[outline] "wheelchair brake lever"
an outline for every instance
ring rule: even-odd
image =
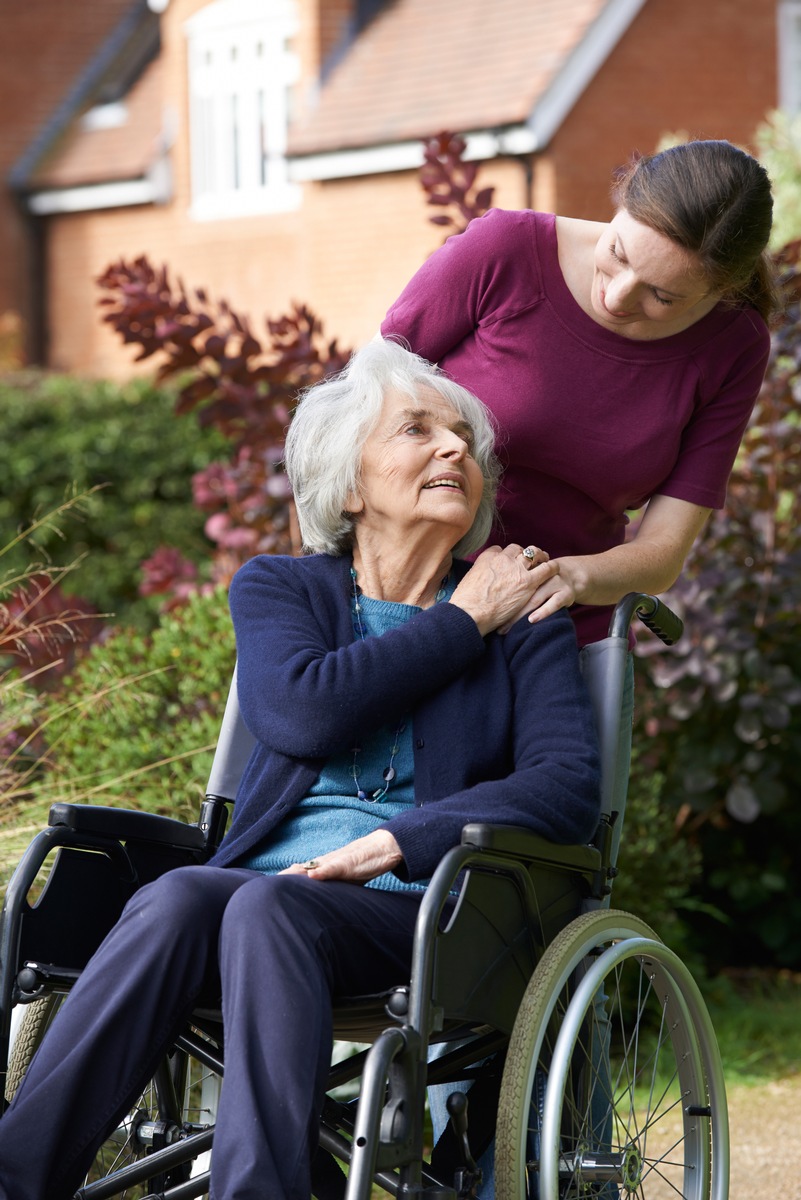
[[[468,1099],[465,1093],[457,1091],[450,1094],[445,1102],[462,1160],[462,1164],[455,1173],[455,1188],[459,1200],[475,1200],[478,1194],[477,1190],[482,1183],[483,1175],[474,1158],[470,1147],[468,1133]]]

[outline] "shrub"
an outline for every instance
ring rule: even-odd
[[[801,236],[801,117],[778,110],[771,113],[756,131],[756,142],[760,157],[770,175],[774,197],[774,220],[771,237],[771,245],[776,251]]]
[[[299,391],[345,365],[350,353],[324,338],[321,322],[307,307],[298,305],[278,320],[267,319],[264,342],[257,336],[248,318],[236,312],[226,301],[212,301],[202,288],[188,292],[179,280],[173,285],[166,267],[154,268],[144,255],[132,262],[121,261],[109,267],[97,281],[102,291],[103,318],[125,341],[140,346],[137,361],[158,354],[157,380],[180,377],[175,411],[180,414],[195,412],[201,426],[217,429],[228,439],[229,461],[217,462],[195,478],[195,502],[210,515],[205,529],[216,545],[214,579],[225,583],[243,561],[257,553],[292,553],[300,549],[292,501],[282,466],[284,433]],[[166,592],[165,558],[156,567],[160,591]],[[179,558],[176,583],[186,583]]]
[[[194,594],[177,610],[164,614],[151,634],[120,627],[93,647],[74,669],[62,689],[45,701],[39,717],[46,724],[52,769],[34,785],[34,797],[40,801],[67,800],[129,806],[194,820],[202,798],[235,660],[234,638],[224,589],[219,588],[208,594]]]
[[[620,873],[614,884],[612,903],[614,907],[634,912],[649,924],[673,949],[682,950],[686,941],[686,922],[692,910],[691,893],[702,871],[700,850],[676,837],[674,816],[662,801],[664,778],[661,773],[640,770],[642,751],[635,743],[632,753],[632,784],[628,796],[618,864]]]
[[[65,377],[27,374],[0,379],[0,412],[4,428],[0,448],[0,527],[13,530],[20,521],[59,506],[66,496],[100,486],[80,509],[73,511],[57,532],[47,525],[38,531],[35,545],[41,557],[72,563],[89,553],[92,566],[64,581],[66,591],[79,591],[98,611],[123,613],[132,604],[141,614],[146,604],[136,599],[140,564],[166,541],[178,547],[191,559],[207,560],[210,546],[203,532],[204,516],[192,503],[192,475],[205,469],[225,444],[217,432],[174,420],[173,396],[142,381],[120,387],[110,383],[89,383]],[[30,551],[13,551],[4,562],[12,569],[30,561]]]
[[[797,792],[801,771],[801,424],[796,397],[801,387],[801,310],[794,300],[780,329],[776,331],[769,371],[730,481],[726,510],[715,514],[668,599],[686,619],[686,636],[669,653],[646,639],[640,645],[640,736],[646,749],[638,765],[639,776],[656,771],[664,775],[663,799],[675,817],[677,828],[700,847],[706,867],[695,897],[701,909],[695,923],[711,958],[720,962],[801,965],[801,905],[796,850],[801,834]]]
[[[65,517],[80,509],[86,497],[77,497],[38,519],[0,547],[0,825],[12,822],[31,794],[31,786],[46,768],[47,743],[43,732],[42,691],[57,685],[60,677],[74,663],[76,648],[96,634],[97,620],[84,604],[68,601],[60,587],[72,568],[42,569],[39,564],[16,571],[6,568],[7,559],[15,552],[23,558],[32,538],[46,529],[57,535]]]

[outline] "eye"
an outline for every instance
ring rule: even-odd
[[[670,306],[674,303],[672,299],[667,299],[660,296],[656,291],[652,289],[652,293],[654,297],[658,303],[664,306]]]
[[[611,257],[618,262],[622,262],[623,261],[619,255],[616,250],[615,244],[614,243],[610,245],[609,250]]]
[[[424,425],[420,422],[415,421],[407,424],[404,428],[403,432],[411,436],[417,436],[424,435],[427,431]]]

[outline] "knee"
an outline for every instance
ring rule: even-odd
[[[207,925],[211,919],[209,895],[203,885],[203,869],[196,867],[182,867],[167,872],[156,880],[140,888],[126,905],[123,916],[130,921],[140,922],[154,932],[164,932],[170,928],[180,933],[196,924]]]
[[[263,941],[285,942],[289,940],[305,947],[314,946],[321,928],[318,907],[324,886],[297,875],[266,875],[256,877],[238,890],[227,905],[222,924],[222,935],[226,942],[242,937],[247,941],[257,936]]]

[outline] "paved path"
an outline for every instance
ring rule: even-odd
[[[801,1200],[801,1073],[792,1077],[757,1087],[729,1087],[729,1115],[731,1131],[731,1184],[729,1200]]]

